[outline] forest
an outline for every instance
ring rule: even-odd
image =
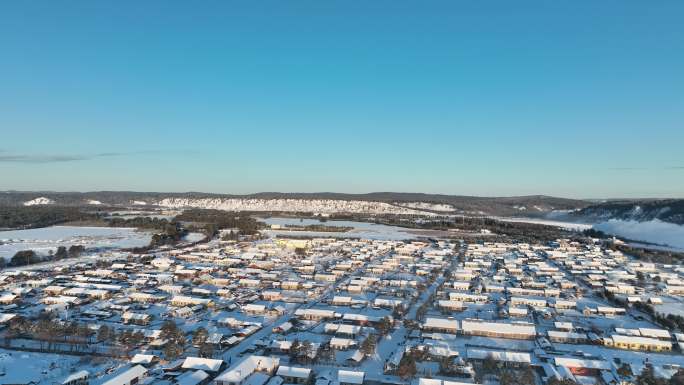
[[[0,229],[24,229],[46,227],[74,221],[86,221],[97,220],[103,212],[87,211],[77,207],[55,206],[42,206],[0,206]]]

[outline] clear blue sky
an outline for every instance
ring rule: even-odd
[[[325,191],[349,192],[400,191],[497,196],[539,194],[575,197],[684,197],[684,1],[571,0],[563,1],[355,1],[94,1],[4,1],[0,5],[0,189],[187,191],[242,193],[265,191],[302,192]]]

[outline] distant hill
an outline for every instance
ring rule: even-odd
[[[684,199],[665,199],[661,200],[627,200],[611,201],[590,205],[572,214],[594,221],[602,221],[610,219],[630,220],[642,222],[656,219],[667,222],[684,225]]]
[[[294,212],[306,206],[306,202],[290,202],[285,200],[316,201],[313,208],[346,211],[377,213],[418,213],[491,215],[498,216],[541,216],[555,210],[577,210],[588,206],[589,202],[578,200],[537,195],[516,197],[483,197],[414,193],[379,192],[364,194],[348,194],[328,192],[314,193],[289,193],[267,192],[244,195],[216,194],[196,192],[178,193],[115,191],[79,192],[55,192],[45,191],[31,192],[8,191],[0,193],[0,205],[20,205],[51,204],[63,206],[76,206],[99,205],[127,207],[161,206],[168,207],[233,207],[262,208],[266,211],[292,207]]]

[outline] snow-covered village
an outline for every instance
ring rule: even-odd
[[[102,250],[64,259],[7,268],[0,273],[0,380],[3,384],[126,385],[270,385],[293,384],[337,385],[586,384],[632,384],[644,378],[678,378],[683,361],[684,270],[681,265],[645,262],[608,246],[603,240],[582,235],[543,242],[505,241],[484,230],[441,238],[439,233],[428,233],[429,237],[397,232],[398,228],[369,224],[358,234],[320,219],[267,218],[256,234],[242,235],[238,229],[219,229],[215,236],[200,241],[166,244],[142,251]],[[310,234],[310,223],[321,223],[322,233]],[[309,224],[298,228],[284,222]]]
[[[246,0],[4,0],[0,8],[0,385],[684,385],[684,0],[633,1],[625,0]]]

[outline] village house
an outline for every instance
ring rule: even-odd
[[[280,361],[278,358],[252,355],[246,357],[222,373],[213,380],[215,385],[241,385],[246,383],[251,376],[255,375],[263,377],[267,379],[275,373]]]
[[[534,339],[536,336],[536,329],[533,324],[523,323],[504,323],[488,322],[468,319],[461,322],[461,326],[463,334],[498,338],[521,339]]]
[[[312,369],[307,368],[288,366],[280,365],[275,375],[281,376],[286,384],[298,384],[303,385],[309,383],[312,377]]]

